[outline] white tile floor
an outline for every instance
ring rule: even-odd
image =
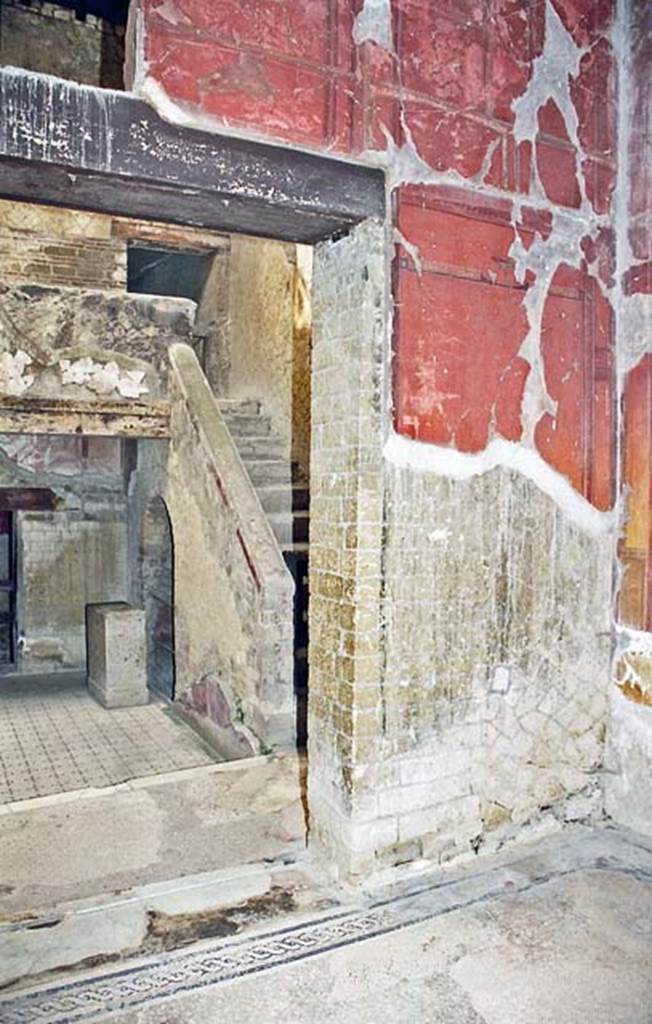
[[[19,683],[0,679],[0,804],[84,788],[108,786],[131,779],[214,763],[218,759],[202,741],[164,702],[154,698],[150,704],[142,707],[105,710],[90,696],[82,680],[54,681],[51,677]]]

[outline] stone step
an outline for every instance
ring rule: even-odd
[[[261,485],[256,488],[263,509],[269,514],[287,511],[289,504],[296,511],[308,509],[309,501],[309,491],[305,485],[292,483],[290,486],[278,484]]]
[[[268,517],[274,533],[281,546],[294,542],[304,542],[308,540],[309,528],[309,512],[305,510],[297,510],[291,515],[287,513],[271,513]]]
[[[289,464],[284,460],[268,460],[244,459],[244,464],[252,482],[256,488],[276,484],[285,484],[288,489],[291,485],[291,470]]]
[[[220,409],[224,415],[234,414],[239,415],[259,415],[261,411],[261,404],[259,400],[255,399],[218,398],[217,402]]]
[[[234,437],[239,453],[243,459],[258,457],[262,459],[273,458],[280,459],[287,454],[287,443],[277,436],[271,434],[266,436],[252,435],[247,435]]]
[[[263,414],[233,413],[229,412],[224,414],[224,418],[231,434],[236,440],[241,437],[250,436],[254,437],[258,436],[269,435],[271,431],[271,421],[269,417]]]

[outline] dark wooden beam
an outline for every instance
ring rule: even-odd
[[[30,72],[0,68],[0,196],[238,232],[311,243],[346,230],[367,217],[385,218],[385,183],[382,171],[315,154],[176,126],[161,119],[149,105],[126,94],[79,85]]]
[[[57,495],[50,488],[19,488],[0,488],[0,511],[54,511],[58,505]]]

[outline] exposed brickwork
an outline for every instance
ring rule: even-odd
[[[314,838],[334,869],[354,877],[420,856],[444,859],[503,841],[529,823],[540,823],[541,809],[558,804],[560,817],[574,814],[572,798],[579,797],[584,814],[600,806],[595,771],[602,757],[610,650],[611,553],[602,539],[586,536],[530,482],[501,470],[463,482],[426,472],[384,467],[381,459],[382,399],[387,350],[381,319],[385,282],[378,235],[369,226],[350,238],[316,250],[313,403],[311,590],[310,791]]]
[[[19,515],[19,539],[22,576],[20,619],[21,635],[21,671],[40,672],[64,669],[84,669],[86,654],[85,631],[85,608],[88,603],[125,600],[127,593],[126,537],[127,526],[124,514],[114,513],[114,522],[106,516],[92,520],[72,511],[55,513],[24,513]]]
[[[336,244],[317,247],[315,269],[312,413],[310,593],[310,697],[309,701],[310,799],[315,841],[329,852],[333,866],[345,873],[363,871],[368,857],[368,839],[355,834],[358,796],[355,768],[383,726],[378,692],[382,687],[380,601],[382,582],[382,410],[387,333],[383,226],[367,224]]]
[[[7,283],[34,283],[73,287],[108,289],[124,288],[126,281],[126,252],[124,247],[109,241],[78,239],[74,241],[40,236],[10,234],[0,234],[0,272]]]
[[[115,290],[126,288],[126,240],[111,238],[111,219],[103,215],[47,208],[0,200],[0,275],[5,283],[28,283]]]

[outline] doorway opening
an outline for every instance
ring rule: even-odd
[[[15,620],[16,590],[16,566],[14,536],[14,514],[10,511],[0,511],[0,671],[10,668],[15,664],[15,641],[16,637]]]
[[[169,701],[174,699],[175,685],[174,592],[173,587],[174,558],[172,529],[168,512],[162,497],[155,497],[148,505],[143,519],[142,540],[142,579],[147,651],[147,679],[150,690],[161,694]]]

